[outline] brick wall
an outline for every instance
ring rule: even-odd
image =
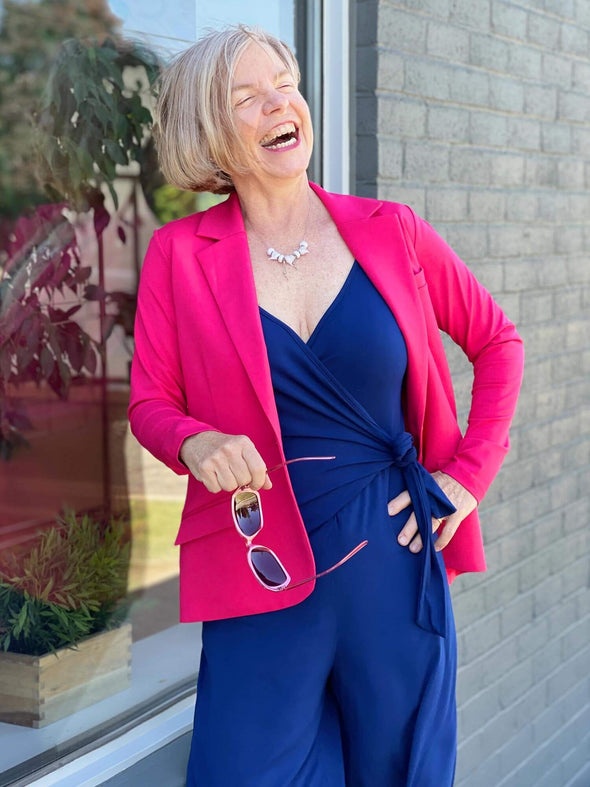
[[[356,193],[409,203],[449,241],[520,328],[527,354],[525,381],[512,435],[512,450],[481,509],[489,571],[461,576],[452,586],[459,647],[458,699],[460,743],[455,787],[588,787],[590,783],[590,515],[590,121],[590,0],[357,0],[357,122]],[[471,369],[459,350],[447,343],[463,421],[469,404]]]

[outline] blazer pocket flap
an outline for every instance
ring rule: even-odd
[[[228,528],[235,528],[230,506],[230,497],[225,505],[221,504],[202,510],[194,510],[182,516],[180,527],[174,544],[177,545],[200,538],[215,532]]]

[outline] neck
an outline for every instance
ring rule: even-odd
[[[276,182],[271,185],[256,183],[235,183],[237,193],[244,218],[246,230],[253,230],[268,242],[273,242],[274,238],[293,234],[293,227],[300,233],[305,231],[310,211],[310,206],[315,197],[309,186],[307,175],[303,175],[295,180],[289,179]]]

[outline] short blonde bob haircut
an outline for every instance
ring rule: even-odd
[[[228,172],[245,172],[242,143],[234,125],[231,98],[231,85],[238,60],[249,44],[255,42],[274,51],[299,85],[300,71],[294,54],[286,44],[260,28],[237,25],[218,31],[210,31],[193,45],[176,56],[164,70],[159,79],[159,89],[154,115],[153,131],[161,168],[166,179],[177,188],[192,191],[208,191],[220,194],[232,192],[235,188]]]

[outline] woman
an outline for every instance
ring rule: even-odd
[[[314,136],[307,105],[298,90],[299,70],[290,49],[270,35],[240,27],[210,34],[180,55],[163,75],[155,129],[163,172],[180,188],[232,193],[225,203],[158,229],[149,245],[140,282],[129,415],[134,435],[173,471],[190,476],[179,536],[181,621],[204,621],[195,720],[186,784],[200,786],[446,787],[453,783],[456,752],[456,637],[448,584],[460,573],[486,569],[476,509],[504,458],[522,371],[522,345],[513,325],[443,240],[407,206],[328,193],[306,179]],[[460,344],[474,365],[473,397],[468,430],[461,436],[439,327]]]

